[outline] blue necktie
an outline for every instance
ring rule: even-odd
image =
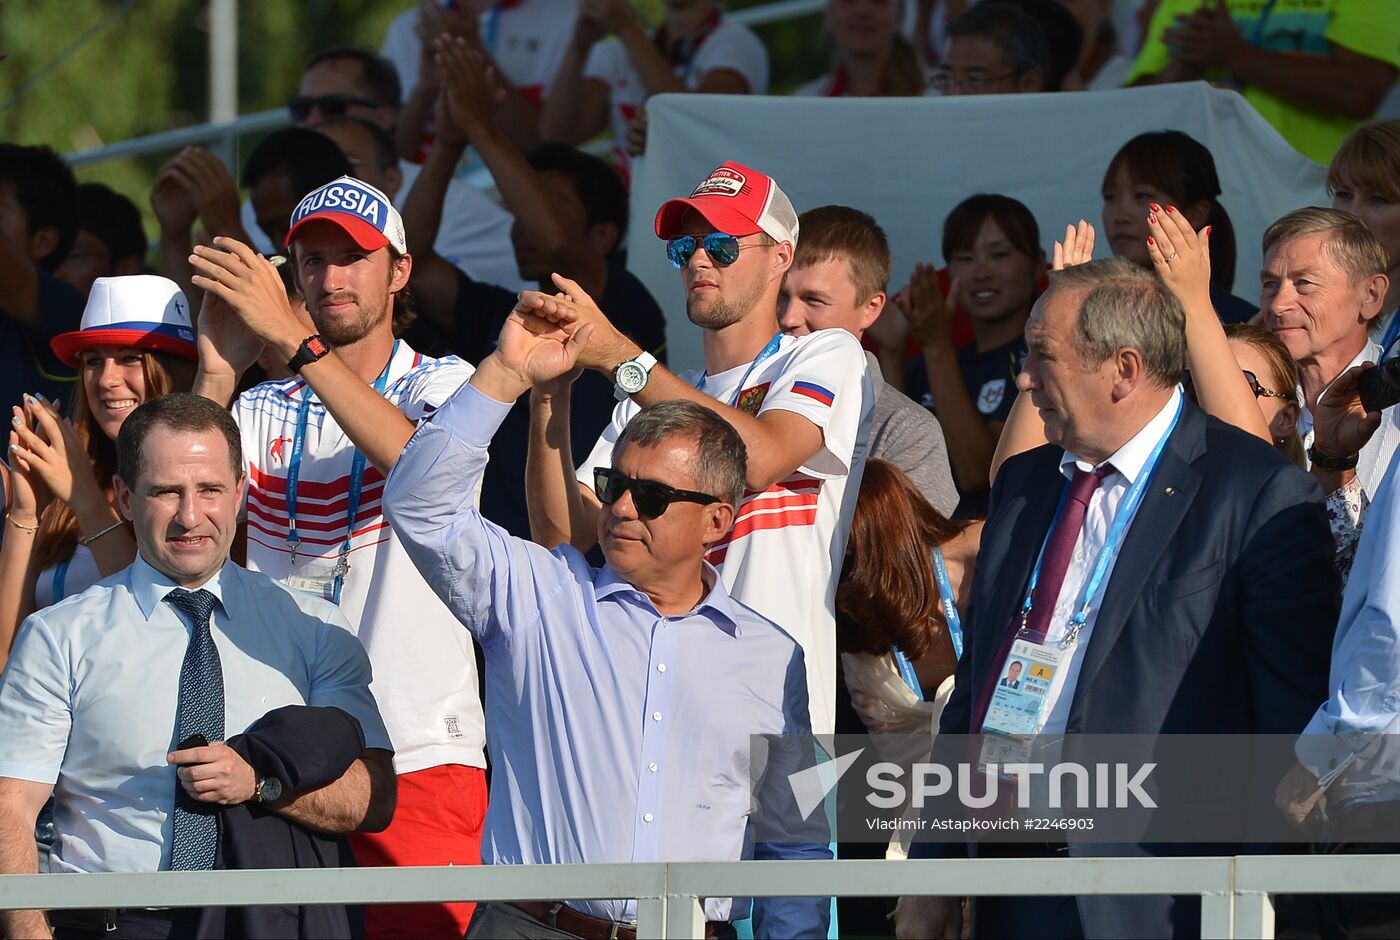
[[[180,676],[177,724],[177,743],[198,733],[210,742],[224,740],[225,700],[221,661],[210,631],[210,617],[216,602],[214,595],[204,590],[191,592],[176,588],[163,598],[188,618],[192,629]],[[205,870],[213,868],[218,842],[217,807],[193,800],[177,782],[176,800],[172,823],[171,870]]]

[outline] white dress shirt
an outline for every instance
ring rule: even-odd
[[[1143,472],[1154,448],[1171,427],[1182,395],[1180,386],[1173,391],[1168,402],[1143,428],[1108,459],[1115,471],[1106,476],[1091,496],[1079,536],[1047,629],[1047,643],[1054,644],[1067,634],[1069,621],[1086,582],[1090,577],[1128,490]],[[1043,734],[1060,734],[1065,732],[1079,674],[1103,597],[1110,583],[1117,556],[1116,551],[1077,639],[1065,652],[1066,657],[1056,673],[1046,698]],[[1066,450],[1059,468],[1068,480],[1076,468],[1091,472],[1096,467]],[[1122,547],[1133,522],[1130,517],[1117,549]]]
[[[1393,407],[1383,410],[1381,425],[1359,452],[1356,474],[1365,493],[1372,501],[1400,443],[1400,408]],[[1314,440],[1314,423],[1312,414],[1303,404],[1306,400],[1300,384],[1297,389],[1298,401],[1302,405],[1297,428],[1306,455]],[[1368,342],[1340,374],[1365,362],[1380,363],[1382,351],[1378,343]]]
[[[145,872],[168,869],[177,770],[165,758],[175,748],[180,673],[192,628],[164,598],[177,585],[139,557],[131,566],[82,593],[26,618],[0,682],[0,776],[54,785],[56,838],[49,866],[54,872]],[[202,587],[218,599],[209,627],[222,664],[225,693],[225,728],[232,737],[271,711],[290,704],[339,707],[360,721],[367,748],[393,749],[369,689],[370,662],[336,606],[228,562]]]

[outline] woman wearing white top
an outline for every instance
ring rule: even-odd
[[[937,512],[902,471],[883,460],[871,459],[866,463],[847,546],[847,553],[836,595],[837,637],[845,680],[853,706],[871,734],[899,734],[889,741],[907,742],[919,752],[886,755],[902,762],[921,760],[930,752],[941,712],[953,688],[953,674],[963,646],[959,607],[969,596],[983,522],[950,521]],[[908,847],[897,838],[891,845],[888,857],[903,857]]]
[[[51,342],[57,356],[81,372],[65,419],[54,403],[30,396],[13,408],[9,445],[11,499],[0,549],[0,666],[6,661],[19,624],[32,611],[82,591],[97,581],[128,566],[135,557],[135,541],[115,508],[112,481],[116,465],[116,436],[128,413],[146,400],[191,386],[197,353],[188,302],[175,283],[159,276],[137,275],[96,280],[79,331],[62,334]]]

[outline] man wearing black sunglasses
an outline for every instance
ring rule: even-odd
[[[601,511],[592,468],[606,465],[630,420],[643,408],[666,400],[688,400],[715,410],[736,429],[748,449],[746,488],[732,533],[707,553],[733,595],[789,632],[804,646],[815,731],[834,731],[836,679],[834,597],[837,577],[867,451],[875,395],[866,360],[855,336],[843,329],[824,329],[800,337],[779,333],[778,295],[794,255],[800,226],[792,204],[772,178],[731,161],[712,171],[688,198],[668,200],[658,211],[654,227],[682,281],[689,320],[702,329],[706,370],[672,374],[621,332],[575,282],[555,274],[564,299],[545,292],[523,292],[517,310],[545,317],[570,333],[586,324],[594,327],[578,363],[612,379],[620,402],[589,458],[572,478],[561,472],[567,465],[568,438],[542,431],[567,412],[568,386],[535,395],[528,490],[534,539],[547,547],[565,542],[586,551],[595,542],[593,519]]]
[[[759,804],[781,814],[792,796],[786,777],[801,766],[797,743],[810,729],[802,648],[775,624],[732,599],[705,553],[729,533],[745,483],[746,447],[737,432],[711,409],[676,400],[644,408],[629,424],[607,463],[588,470],[600,506],[596,531],[607,565],[595,569],[569,545],[548,552],[483,518],[469,494],[479,485],[492,438],[519,395],[570,373],[594,331],[590,325],[570,332],[518,311],[505,323],[498,345],[461,389],[415,432],[385,483],[382,507],[417,568],[483,647],[486,665],[488,745],[495,770],[483,841],[488,864],[608,863],[637,861],[830,858],[823,822],[809,832],[786,829],[781,844],[750,826],[750,734],[782,734],[769,745],[766,779],[777,786],[757,785]],[[482,905],[466,936],[552,936],[635,938],[636,903],[627,899]],[[755,899],[752,918],[756,937],[826,937],[829,899]],[[735,936],[729,921],[747,916],[749,901],[710,897],[704,903],[711,936]]]
[[[349,116],[369,120],[393,134],[400,119],[401,85],[394,65],[371,49],[351,46],[337,46],[320,50],[309,59],[296,93],[287,100],[290,113],[296,125],[314,129],[333,117]],[[479,280],[506,285],[516,289],[526,286],[517,273],[510,237],[511,215],[479,189],[462,179],[454,178],[443,201],[443,225],[434,244],[436,252]],[[402,160],[398,165],[402,178],[401,186],[393,197],[395,208],[402,210],[421,165]],[[242,218],[244,229],[254,236],[253,247],[267,254],[280,253],[280,247],[257,238],[260,231],[246,203]],[[298,200],[306,191],[293,195]]]

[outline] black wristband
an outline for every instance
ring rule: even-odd
[[[1351,470],[1355,469],[1359,461],[1359,454],[1355,454],[1348,457],[1338,457],[1318,452],[1314,445],[1308,448],[1308,457],[1311,462],[1325,470],[1338,472]]]
[[[302,341],[300,346],[294,355],[287,363],[287,367],[292,374],[299,375],[302,368],[306,365],[317,361],[327,355],[329,350],[318,334],[313,334]]]

